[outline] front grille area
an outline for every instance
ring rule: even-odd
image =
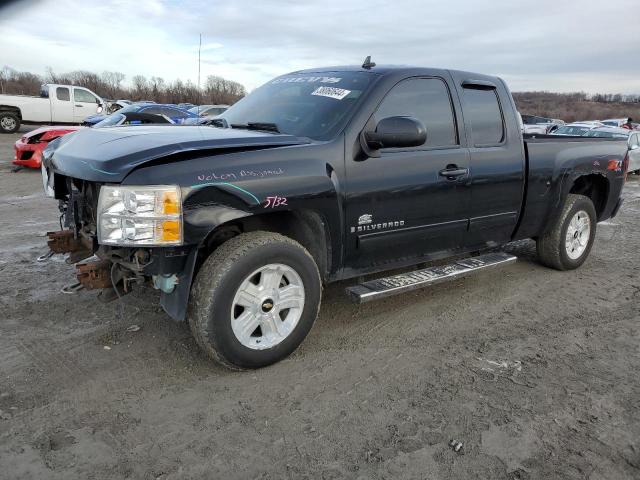
[[[23,160],[27,160],[31,159],[34,153],[33,151],[22,151],[20,159]]]

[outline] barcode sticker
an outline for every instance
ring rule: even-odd
[[[311,93],[313,95],[322,96],[336,99],[341,100],[351,93],[351,90],[341,89],[341,88],[321,86],[319,87]]]

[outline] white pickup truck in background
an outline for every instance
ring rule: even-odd
[[[12,95],[0,95],[0,133],[11,133],[16,132],[22,123],[51,124],[81,124],[87,116],[102,112],[104,105],[103,99],[86,88],[68,85],[46,84],[41,87],[40,96]]]

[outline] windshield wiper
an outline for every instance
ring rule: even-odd
[[[253,130],[269,131],[270,132],[280,133],[280,131],[275,123],[261,122],[248,122],[245,124],[231,124],[230,127],[233,128]]]

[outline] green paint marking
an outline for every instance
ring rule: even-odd
[[[93,166],[93,165],[86,161],[82,160],[81,162],[89,166],[92,170],[109,175],[116,175],[120,174],[116,172],[110,172],[103,170],[97,168]]]
[[[250,192],[238,186],[231,183],[225,182],[216,182],[214,183],[209,183],[197,184],[190,186],[193,188],[200,188],[206,186],[218,186],[222,185],[231,187],[236,189],[248,195],[254,199],[256,203],[260,204],[260,200],[254,195]]]

